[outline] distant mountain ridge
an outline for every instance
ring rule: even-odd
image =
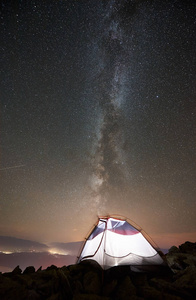
[[[22,239],[14,237],[6,236],[0,236],[0,272],[5,272],[10,271],[14,269],[16,265],[20,265],[20,266],[23,271],[27,266],[32,265],[37,269],[41,266],[46,269],[48,266],[53,264],[59,267],[63,265],[69,265],[75,263],[81,247],[83,242],[73,242],[65,243],[53,242],[47,245],[47,244],[42,243],[34,241]]]
[[[23,239],[10,236],[0,236],[0,252],[16,252],[31,251],[35,250],[36,251],[45,251],[49,250],[49,247],[45,244],[39,242]]]

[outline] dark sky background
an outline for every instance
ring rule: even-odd
[[[144,1],[118,0],[79,0],[15,1],[3,0],[1,10],[1,78],[0,97],[1,101],[0,172],[1,179],[0,220],[0,235],[4,235],[41,242],[69,242],[82,240],[100,215],[117,214],[126,216],[141,226],[161,246],[172,245],[196,239],[196,41],[196,2],[188,0]]]

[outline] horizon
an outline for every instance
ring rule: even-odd
[[[7,237],[6,235],[8,245],[3,244],[2,239],[6,236],[0,236],[0,272],[4,273],[7,272],[12,272],[18,265],[23,272],[28,266],[34,266],[37,271],[41,267],[45,270],[48,266],[53,265],[59,267],[71,265],[76,263],[84,243],[85,243],[85,240],[81,241],[62,243],[58,242],[54,242],[46,244],[42,244],[38,242],[22,239],[18,239],[14,237]],[[195,242],[195,236],[193,236],[193,240],[180,241],[179,245],[173,243],[170,247],[158,247],[158,250],[160,250],[165,254],[167,254],[169,250],[173,245],[177,247],[186,242]],[[4,250],[7,249],[8,251]]]

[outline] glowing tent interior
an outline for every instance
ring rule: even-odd
[[[95,260],[104,270],[114,266],[129,265],[132,271],[142,271],[149,270],[155,267],[166,266],[164,261],[147,237],[143,230],[132,224],[126,219],[111,217],[103,217],[98,219],[98,221],[88,236],[83,246],[82,250],[78,259],[78,263],[88,259]]]

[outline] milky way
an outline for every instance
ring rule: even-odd
[[[97,146],[95,149],[94,157],[93,161],[94,173],[91,180],[92,195],[96,200],[98,211],[100,206],[103,207],[105,201],[107,201],[107,194],[110,188],[119,185],[124,179],[124,169],[125,162],[122,155],[123,135],[122,121],[123,117],[122,112],[122,105],[124,100],[125,76],[125,67],[124,58],[125,52],[123,31],[119,22],[119,16],[115,16],[115,12],[119,9],[119,5],[115,5],[115,2],[108,3],[106,10],[106,15],[103,20],[103,27],[104,29],[98,44],[97,47],[99,47],[102,54],[102,58],[101,65],[103,66],[101,72],[97,74],[96,83],[94,80],[93,84],[97,84],[98,88],[98,93],[97,98],[101,111],[99,129],[99,133],[97,137]]]

